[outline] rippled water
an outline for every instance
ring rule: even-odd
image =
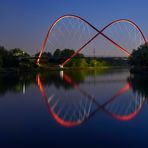
[[[137,147],[148,146],[147,135],[148,137],[148,108],[147,104],[148,90],[147,84],[148,80],[147,76],[141,75],[131,75],[127,69],[117,69],[115,70],[99,70],[63,71],[33,74],[10,74],[0,75],[0,146],[3,147],[100,147],[113,147],[117,146],[124,147]]]

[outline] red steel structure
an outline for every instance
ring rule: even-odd
[[[128,49],[126,49],[121,46],[109,37],[104,34],[103,31],[109,27],[111,27],[113,24],[121,22],[125,22],[129,23],[139,31],[142,37],[145,44],[147,43],[146,39],[141,29],[133,22],[127,19],[122,19],[116,20],[112,22],[107,25],[101,30],[99,30],[87,21],[79,16],[73,15],[64,15],[60,17],[51,25],[51,26],[48,31],[46,37],[44,41],[39,55],[36,63],[39,64],[40,60],[41,57],[46,45],[47,41],[50,36],[50,34],[55,25],[61,20],[65,18],[74,18],[78,19],[82,21],[88,25],[96,31],[97,33],[81,47],[78,49],[77,49],[75,53],[60,65],[60,67],[62,67],[74,57],[91,42],[98,36],[101,35],[109,41],[117,48],[121,51],[125,53],[126,56],[130,56],[130,52],[129,54]]]

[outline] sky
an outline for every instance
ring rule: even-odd
[[[14,47],[20,48],[29,53],[32,54],[39,52],[40,50],[46,34],[50,26],[56,19],[62,15],[67,14],[73,14],[78,15],[92,23],[92,24],[98,28],[101,28],[110,22],[117,19],[124,18],[130,19],[138,24],[144,33],[147,38],[148,34],[148,18],[148,0],[0,0],[0,45],[5,47],[9,49],[16,48]]]

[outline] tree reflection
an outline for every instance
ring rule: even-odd
[[[143,97],[148,98],[148,89],[147,85],[148,83],[148,79],[147,75],[141,74],[143,75],[139,74],[132,74],[128,79],[128,80],[131,84],[133,91],[139,93],[137,94]]]
[[[26,87],[26,88],[32,84],[35,84],[35,75],[34,73],[30,74],[18,73],[10,73],[6,74],[1,74],[0,77],[0,94],[1,96],[6,94],[8,92],[19,93],[24,91],[24,87]]]

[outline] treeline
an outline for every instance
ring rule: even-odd
[[[1,46],[0,47],[0,68],[23,68],[21,69],[26,68],[31,68],[35,67],[35,59],[31,59],[30,57],[31,57],[29,54],[18,48],[16,48],[8,50],[5,47]]]
[[[115,58],[111,57],[106,58],[94,57],[86,57],[83,55],[85,54],[79,53],[71,59],[65,66],[66,67],[81,68],[92,67],[99,68],[103,67],[120,66],[127,66],[127,61],[126,61],[121,58]],[[49,52],[47,53],[44,52],[42,55],[41,60],[40,58],[40,63],[45,64],[49,64],[47,65],[51,67],[53,66],[58,65],[62,63],[67,59],[71,57],[75,52],[74,50],[70,49],[63,49],[65,50],[56,49],[52,56],[51,52],[50,54]],[[38,53],[34,56],[38,57],[39,53]]]
[[[133,50],[133,51],[130,57],[129,58],[129,62],[131,66],[130,71],[132,73],[148,73],[148,44],[144,44],[144,45],[139,46],[137,50]]]
[[[13,69],[12,68],[25,70],[29,69],[30,70],[39,69],[39,68],[36,64],[37,59],[39,55],[39,53],[37,53],[34,55],[30,55],[22,50],[18,48],[16,48],[8,50],[5,47],[1,46],[0,47],[0,68],[2,69],[9,68]],[[70,60],[65,66],[66,67],[71,67],[80,68],[85,67],[83,68],[90,67],[96,67],[100,68],[101,67],[120,66],[126,66],[127,62],[126,62],[121,58],[105,58],[85,57],[82,53],[78,53],[75,57]],[[62,63],[67,59],[72,56],[75,52],[74,50],[70,49],[63,49],[65,50],[56,49],[54,53],[47,52],[43,52],[41,57],[40,60],[40,65],[43,65],[49,67],[55,67]]]
[[[48,64],[49,66],[53,66],[58,65],[62,63],[71,56],[75,53],[75,51],[71,49],[67,49],[59,50],[61,49],[56,49],[54,53],[52,54],[49,52],[43,52],[40,60],[40,63],[44,64]],[[80,59],[78,58],[84,58],[84,55],[80,53],[78,53],[74,58]],[[39,55],[39,53],[35,54],[35,55],[36,59]]]
[[[65,66],[66,67],[73,67],[77,68],[88,67],[96,67],[109,66],[109,63],[105,62],[105,61],[94,58],[89,58],[85,57],[82,53],[79,53],[71,59]],[[45,52],[43,53],[41,58],[40,63],[48,64],[50,66],[58,65],[62,63],[67,59],[71,57],[75,52],[74,50],[70,49],[63,49],[65,50],[56,49],[54,53],[53,52],[53,56],[51,53],[45,53]],[[39,53],[35,55],[37,56],[35,57],[38,57]]]
[[[11,49],[7,50],[5,47],[1,46],[0,47],[0,68],[22,68],[20,69],[29,68],[37,68],[36,62],[39,55],[39,53],[37,53],[34,55],[30,55],[22,50],[18,48]],[[74,52],[74,50],[69,49],[59,50],[61,49],[56,49],[54,53],[52,54],[49,52],[43,52],[40,61],[40,63],[45,64],[49,66],[53,66],[57,65],[61,63],[71,56]],[[81,58],[85,56],[82,54],[78,54],[77,53],[76,58]]]

